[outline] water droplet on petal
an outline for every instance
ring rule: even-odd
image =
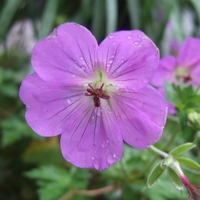
[[[115,56],[115,54],[111,55],[111,56],[112,60]]]
[[[108,64],[106,65],[108,69],[111,65],[109,64]]]
[[[109,164],[113,164],[115,161],[116,163],[117,157],[118,156],[114,153],[112,154],[108,154],[107,157],[107,161]]]
[[[130,36],[126,37],[130,40],[132,37],[133,36]]]
[[[81,65],[80,67],[84,72],[86,69],[85,65]]]
[[[95,157],[92,157],[91,160],[95,160]]]
[[[70,99],[67,99],[67,104],[71,104],[72,103],[72,99],[68,98]]]
[[[83,61],[83,57],[82,56],[79,57],[81,61],[82,59]]]
[[[95,110],[94,113],[95,113],[97,117],[101,117],[102,112],[101,108],[99,108]]]
[[[105,142],[104,140],[101,146],[103,148],[104,148],[108,147],[109,143],[109,140],[106,140]]]
[[[94,163],[94,166],[98,171],[100,166],[99,164],[96,160]]]
[[[94,124],[96,121],[96,116],[97,118],[96,114],[92,114],[91,118],[90,119],[90,124]]]
[[[113,39],[114,38],[113,34],[111,34],[107,37],[110,39]]]
[[[115,45],[118,43],[114,42],[111,44]]]
[[[113,59],[111,59],[108,61],[111,65],[113,63]]]

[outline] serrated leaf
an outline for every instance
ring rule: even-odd
[[[41,166],[40,168],[34,169],[30,171],[25,173],[26,176],[34,179],[38,179],[46,181],[60,181],[64,179],[67,184],[69,181],[69,179],[67,171],[63,169],[56,166]]]
[[[177,157],[176,160],[183,166],[190,171],[194,173],[200,174],[200,165],[196,162],[193,160],[189,158],[183,157]]]
[[[164,170],[165,169],[161,168],[160,163],[160,161],[151,171],[149,174],[149,175],[147,179],[147,186],[150,187],[157,181],[158,181],[159,177],[161,176],[164,171]]]
[[[188,151],[196,146],[194,143],[186,143],[181,145],[180,145],[169,152],[169,153],[175,157],[187,151]]]
[[[180,179],[176,173],[170,168],[168,168],[168,173],[171,180],[174,186],[179,190],[185,189],[184,188],[184,187],[181,181],[180,180]]]

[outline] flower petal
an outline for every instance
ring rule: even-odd
[[[193,69],[196,65],[200,65],[200,53],[199,49],[200,43],[200,39],[194,38],[188,38],[182,45],[179,51],[177,58],[177,66],[186,67]]]
[[[159,58],[159,52],[157,48],[151,40],[142,32],[138,30],[132,31],[122,31],[113,33],[107,36],[105,40],[100,44],[98,52],[98,66],[108,73],[108,77],[117,82],[121,87],[134,89],[135,90],[144,87],[151,79],[154,74],[158,64]]]
[[[65,23],[54,30],[54,31],[51,35],[37,43],[33,51],[32,58],[32,62],[33,66],[37,73],[43,80],[58,84],[65,85],[81,84],[87,76],[87,79],[93,75],[93,68],[95,60],[95,56],[98,46],[97,42],[93,35],[84,27],[80,25],[73,23]]]
[[[136,148],[142,149],[146,148],[151,145],[158,141],[161,135],[166,121],[167,113],[167,103],[159,92],[152,87],[148,86],[136,92],[121,91],[114,97],[117,105],[115,105],[118,109],[118,122],[121,123],[121,127],[123,127],[122,136],[125,142],[132,146]]]
[[[101,107],[90,107],[92,106],[85,103],[85,105],[82,105],[82,109],[77,110],[80,114],[75,117],[72,116],[74,119],[73,127],[66,126],[65,130],[61,136],[61,148],[64,158],[70,162],[78,167],[85,168],[95,168],[98,170],[102,170],[107,168],[116,162],[121,158],[122,154],[123,142],[119,131],[115,125],[115,117],[113,113],[107,112],[107,108],[106,104]]]
[[[82,90],[78,87],[63,87],[55,85],[50,84],[44,81],[36,74],[28,75],[21,85],[19,94],[21,99],[26,106],[27,109],[26,114],[26,118],[27,122],[32,129],[40,135],[45,136],[53,136],[58,135],[62,133],[63,126],[67,123],[69,124],[66,119],[70,114],[73,110],[78,109],[79,100],[80,102],[84,94],[84,90]]]
[[[159,63],[158,68],[152,80],[152,84],[155,86],[160,87],[164,87],[164,81],[167,80],[168,82],[172,82],[176,81],[173,79],[175,78],[174,76],[176,65],[176,60],[174,56],[167,56],[163,58],[162,58]]]

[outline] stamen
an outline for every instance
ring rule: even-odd
[[[100,98],[105,99],[109,99],[110,97],[110,96],[104,93],[103,90],[104,83],[99,87],[101,88],[96,88],[96,89],[92,86],[89,84],[88,83],[89,88],[86,89],[87,93],[85,93],[85,96],[94,96],[93,99],[95,108],[96,107],[100,107]]]

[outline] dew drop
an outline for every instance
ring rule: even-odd
[[[92,115],[89,122],[91,123],[89,124],[94,124],[96,121],[96,114],[92,114]]]
[[[100,165],[96,160],[94,163],[94,166],[98,171],[100,167]]]
[[[114,37],[111,33],[108,37],[109,39],[113,39]]]
[[[110,59],[109,62],[111,65],[113,63],[113,59]]]
[[[84,72],[86,69],[87,68],[83,65],[81,65],[80,67]]]
[[[101,146],[103,148],[104,148],[108,147],[109,143],[109,140],[106,140],[105,142],[104,140]]]
[[[109,68],[111,65],[109,64],[105,65]]]
[[[72,103],[72,99],[68,98],[70,99],[67,99],[67,104],[71,104]]]
[[[140,47],[140,43],[137,41],[134,42],[134,47]]]
[[[133,36],[130,36],[126,37],[130,40],[132,37]]]
[[[111,56],[112,60],[115,56],[115,54],[112,54]]]
[[[110,164],[114,164],[112,163],[116,162],[117,158],[117,156],[114,152],[114,154],[108,154],[107,158],[107,162]]]
[[[82,59],[83,61],[83,57],[82,56],[79,57],[81,61]]]
[[[118,43],[114,42],[111,44],[115,45]]]
[[[95,160],[95,157],[92,157],[91,160]]]

